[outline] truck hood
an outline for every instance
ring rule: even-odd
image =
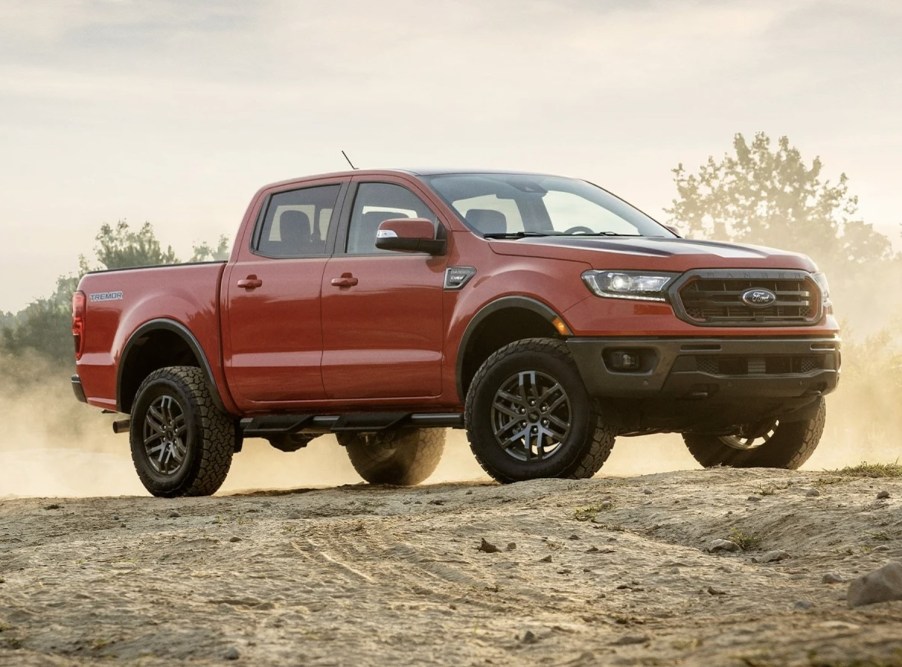
[[[679,271],[701,268],[773,268],[815,271],[818,267],[805,255],[767,247],[663,237],[619,237],[549,236],[491,240],[491,248],[497,254],[515,256],[538,257],[584,262],[597,269],[624,269]]]

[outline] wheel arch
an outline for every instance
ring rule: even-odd
[[[498,299],[486,305],[476,313],[468,325],[462,337],[458,352],[456,372],[458,394],[461,401],[465,401],[467,392],[474,376],[481,365],[491,354],[505,345],[525,338],[542,337],[561,337],[553,322],[562,319],[552,308],[533,298],[521,296],[510,296]]]
[[[132,334],[123,349],[117,371],[117,410],[130,414],[138,388],[145,377],[155,370],[168,366],[193,366],[201,369],[216,407],[227,413],[213,375],[212,368],[199,342],[189,329],[179,322],[168,319],[156,319],[145,323]]]

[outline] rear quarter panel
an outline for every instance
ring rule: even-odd
[[[228,409],[230,402],[222,374],[221,357],[220,316],[218,298],[220,283],[225,263],[218,262],[110,271],[86,274],[77,287],[86,294],[86,307],[84,353],[76,365],[88,402],[95,406],[115,410],[117,406],[117,373],[126,345],[136,330],[150,320],[165,319],[181,324],[193,334],[206,357],[223,401]]]

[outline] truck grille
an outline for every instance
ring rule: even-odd
[[[803,271],[721,271],[709,270],[692,272],[682,277],[675,286],[672,298],[677,315],[685,321],[702,326],[796,326],[816,323],[821,317],[821,296],[817,285],[808,273]],[[757,305],[742,299],[752,291],[766,291],[774,297],[771,303]]]
[[[734,357],[700,356],[696,358],[697,370],[713,375],[728,375],[732,376],[755,375],[771,375],[806,374],[813,371],[831,368],[831,363],[825,355],[796,355],[782,356],[751,357],[738,356]]]

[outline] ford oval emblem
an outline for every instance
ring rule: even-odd
[[[775,303],[777,297],[775,293],[769,290],[760,288],[746,290],[741,296],[741,300],[746,304],[750,306],[759,308],[769,306]]]

